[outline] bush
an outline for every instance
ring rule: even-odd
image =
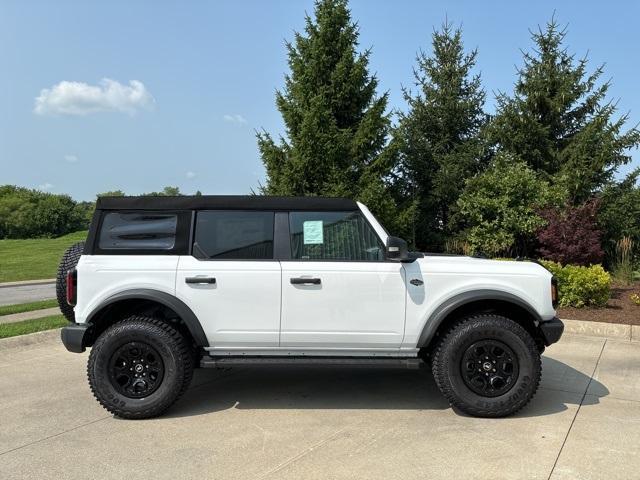
[[[483,173],[467,180],[465,188],[457,203],[458,211],[455,221],[464,229],[463,238],[470,246],[474,253],[481,253],[491,256],[507,255],[520,256],[527,256],[530,252],[528,247],[536,232],[545,223],[538,212],[552,201],[557,194],[550,185],[523,162],[506,155],[496,157],[493,165]]]
[[[583,265],[597,264],[602,262],[604,255],[601,245],[601,232],[597,225],[598,201],[592,200],[578,206],[566,205],[563,209],[551,208],[544,209],[541,214],[548,224],[538,231],[538,239],[540,246],[540,253],[543,258],[566,265],[572,264]]]
[[[547,261],[542,261],[542,264],[558,279],[559,307],[575,307],[580,308],[586,306],[596,306],[601,307],[606,305],[610,297],[611,289],[611,276],[605,271],[601,265],[584,266],[570,265],[563,266],[557,262]]]

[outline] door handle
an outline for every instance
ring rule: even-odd
[[[424,282],[422,280],[418,279],[412,279],[411,278],[410,283],[415,286],[419,286],[423,285]]]
[[[185,279],[185,283],[188,284],[216,284],[216,278],[214,277],[199,277],[195,276],[197,277],[186,277]]]
[[[290,279],[290,283],[294,285],[319,285],[321,284],[321,280],[322,279],[318,278],[298,277],[296,278],[292,278]]]

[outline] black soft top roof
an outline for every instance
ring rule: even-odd
[[[342,198],[310,197],[283,197],[254,195],[248,196],[231,195],[209,196],[140,196],[118,197],[100,197],[97,201],[96,208],[100,210],[272,210],[281,210],[326,211],[336,210],[341,211],[349,211],[358,209],[356,202],[350,199]]]

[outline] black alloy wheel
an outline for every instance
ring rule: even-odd
[[[164,376],[164,364],[160,355],[151,345],[143,342],[128,342],[114,352],[109,363],[109,378],[114,388],[121,394],[129,398],[143,398],[153,393],[160,385]]]
[[[488,339],[473,343],[463,354],[461,366],[464,382],[471,390],[480,395],[488,397],[495,397],[510,391],[518,377],[519,367],[517,356],[509,347],[500,341]]]

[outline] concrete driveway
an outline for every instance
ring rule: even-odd
[[[86,356],[67,353],[51,332],[40,344],[18,347],[7,341],[0,342],[0,479],[126,478],[269,479],[331,479],[354,478],[381,479],[534,479],[640,478],[640,344],[579,336],[566,336],[545,355],[542,387],[530,405],[517,416],[505,419],[474,419],[455,412],[441,399],[429,371],[322,367],[247,367],[224,370],[199,370],[189,391],[163,418],[143,421],[129,421],[113,418],[92,399],[85,376]]]

